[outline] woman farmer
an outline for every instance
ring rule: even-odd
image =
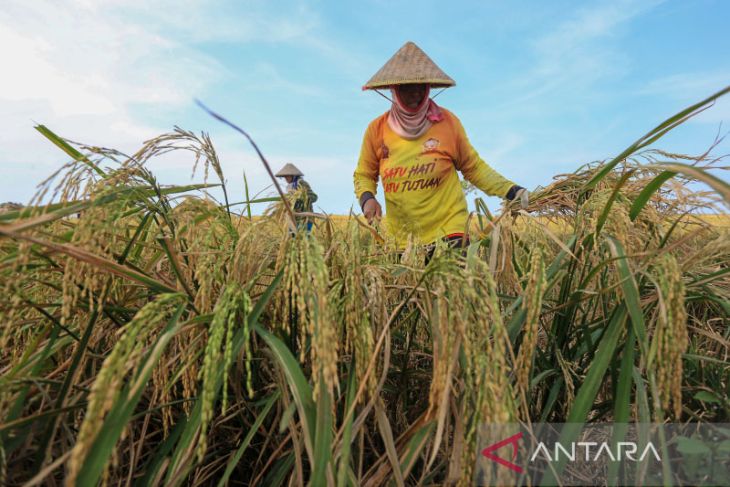
[[[292,205],[292,209],[295,213],[308,212],[313,212],[313,204],[318,198],[309,185],[303,178],[303,174],[294,164],[288,163],[274,176],[286,178],[287,186],[286,191]],[[301,228],[306,227],[307,231],[311,231],[312,226],[312,222],[309,217],[295,216],[297,225],[297,228]]]
[[[457,172],[461,172],[465,179],[487,194],[512,200],[519,198],[524,209],[528,203],[528,194],[526,190],[503,177],[485,163],[471,145],[459,120],[454,114],[436,104],[429,96],[431,87],[448,87],[456,85],[415,43],[408,42],[364,85],[363,89],[390,89],[392,96],[392,108],[371,122],[366,130],[357,167],[354,173],[355,192],[365,216],[369,222],[382,217],[382,209],[375,197],[378,179],[382,181],[387,217],[387,230],[394,236],[399,247],[404,246],[410,234],[414,235],[420,243],[430,244],[440,239],[447,239],[453,244],[461,244],[464,240],[468,215],[467,204]]]

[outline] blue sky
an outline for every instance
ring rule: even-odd
[[[7,69],[0,78],[0,201],[28,201],[37,183],[66,161],[62,154],[32,130],[33,122],[42,123],[68,139],[134,152],[144,140],[178,126],[210,133],[219,153],[234,201],[242,199],[244,170],[254,192],[270,184],[252,149],[236,134],[208,117],[192,102],[196,97],[250,132],[275,168],[291,161],[301,168],[319,196],[320,210],[346,214],[354,203],[352,176],[366,123],[388,109],[388,103],[376,94],[361,91],[361,86],[407,40],[415,41],[458,84],[435,99],[460,117],[474,146],[488,163],[510,179],[529,188],[549,184],[555,174],[574,171],[581,164],[615,155],[666,117],[730,84],[730,42],[727,37],[730,2],[722,0],[392,2],[384,1],[141,1],[8,1],[0,14],[0,51]],[[711,145],[723,121],[730,122],[730,100],[726,98],[658,143],[657,148],[697,154]],[[154,162],[151,167],[164,184],[189,183],[193,159],[183,154]],[[730,153],[729,142],[718,147],[718,153]]]

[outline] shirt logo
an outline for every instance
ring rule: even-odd
[[[423,145],[424,151],[424,152],[428,152],[436,150],[440,144],[439,140],[434,138],[429,138],[429,139],[425,141]]]

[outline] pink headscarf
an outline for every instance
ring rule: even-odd
[[[441,121],[443,117],[441,110],[435,102],[429,98],[430,86],[428,86],[423,100],[417,108],[413,109],[408,108],[400,99],[397,88],[394,86],[390,88],[393,96],[393,101],[391,109],[389,112],[388,121],[390,128],[400,136],[406,139],[415,139],[421,136],[430,128],[433,123]]]

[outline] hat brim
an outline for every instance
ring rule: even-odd
[[[409,80],[401,80],[385,81],[374,83],[369,83],[361,87],[363,91],[367,90],[386,89],[396,85],[419,84],[427,84],[433,88],[447,88],[456,86],[456,83],[452,81],[438,80],[435,81],[429,80],[407,79]]]
[[[396,85],[413,84],[427,84],[434,88],[444,87],[451,87],[457,83],[450,77],[428,57],[429,56],[413,42],[407,42],[386,62],[384,66],[363,85],[362,90],[385,88]]]
[[[276,177],[295,176],[303,176],[303,174],[296,166],[291,163],[286,163],[275,175]]]

